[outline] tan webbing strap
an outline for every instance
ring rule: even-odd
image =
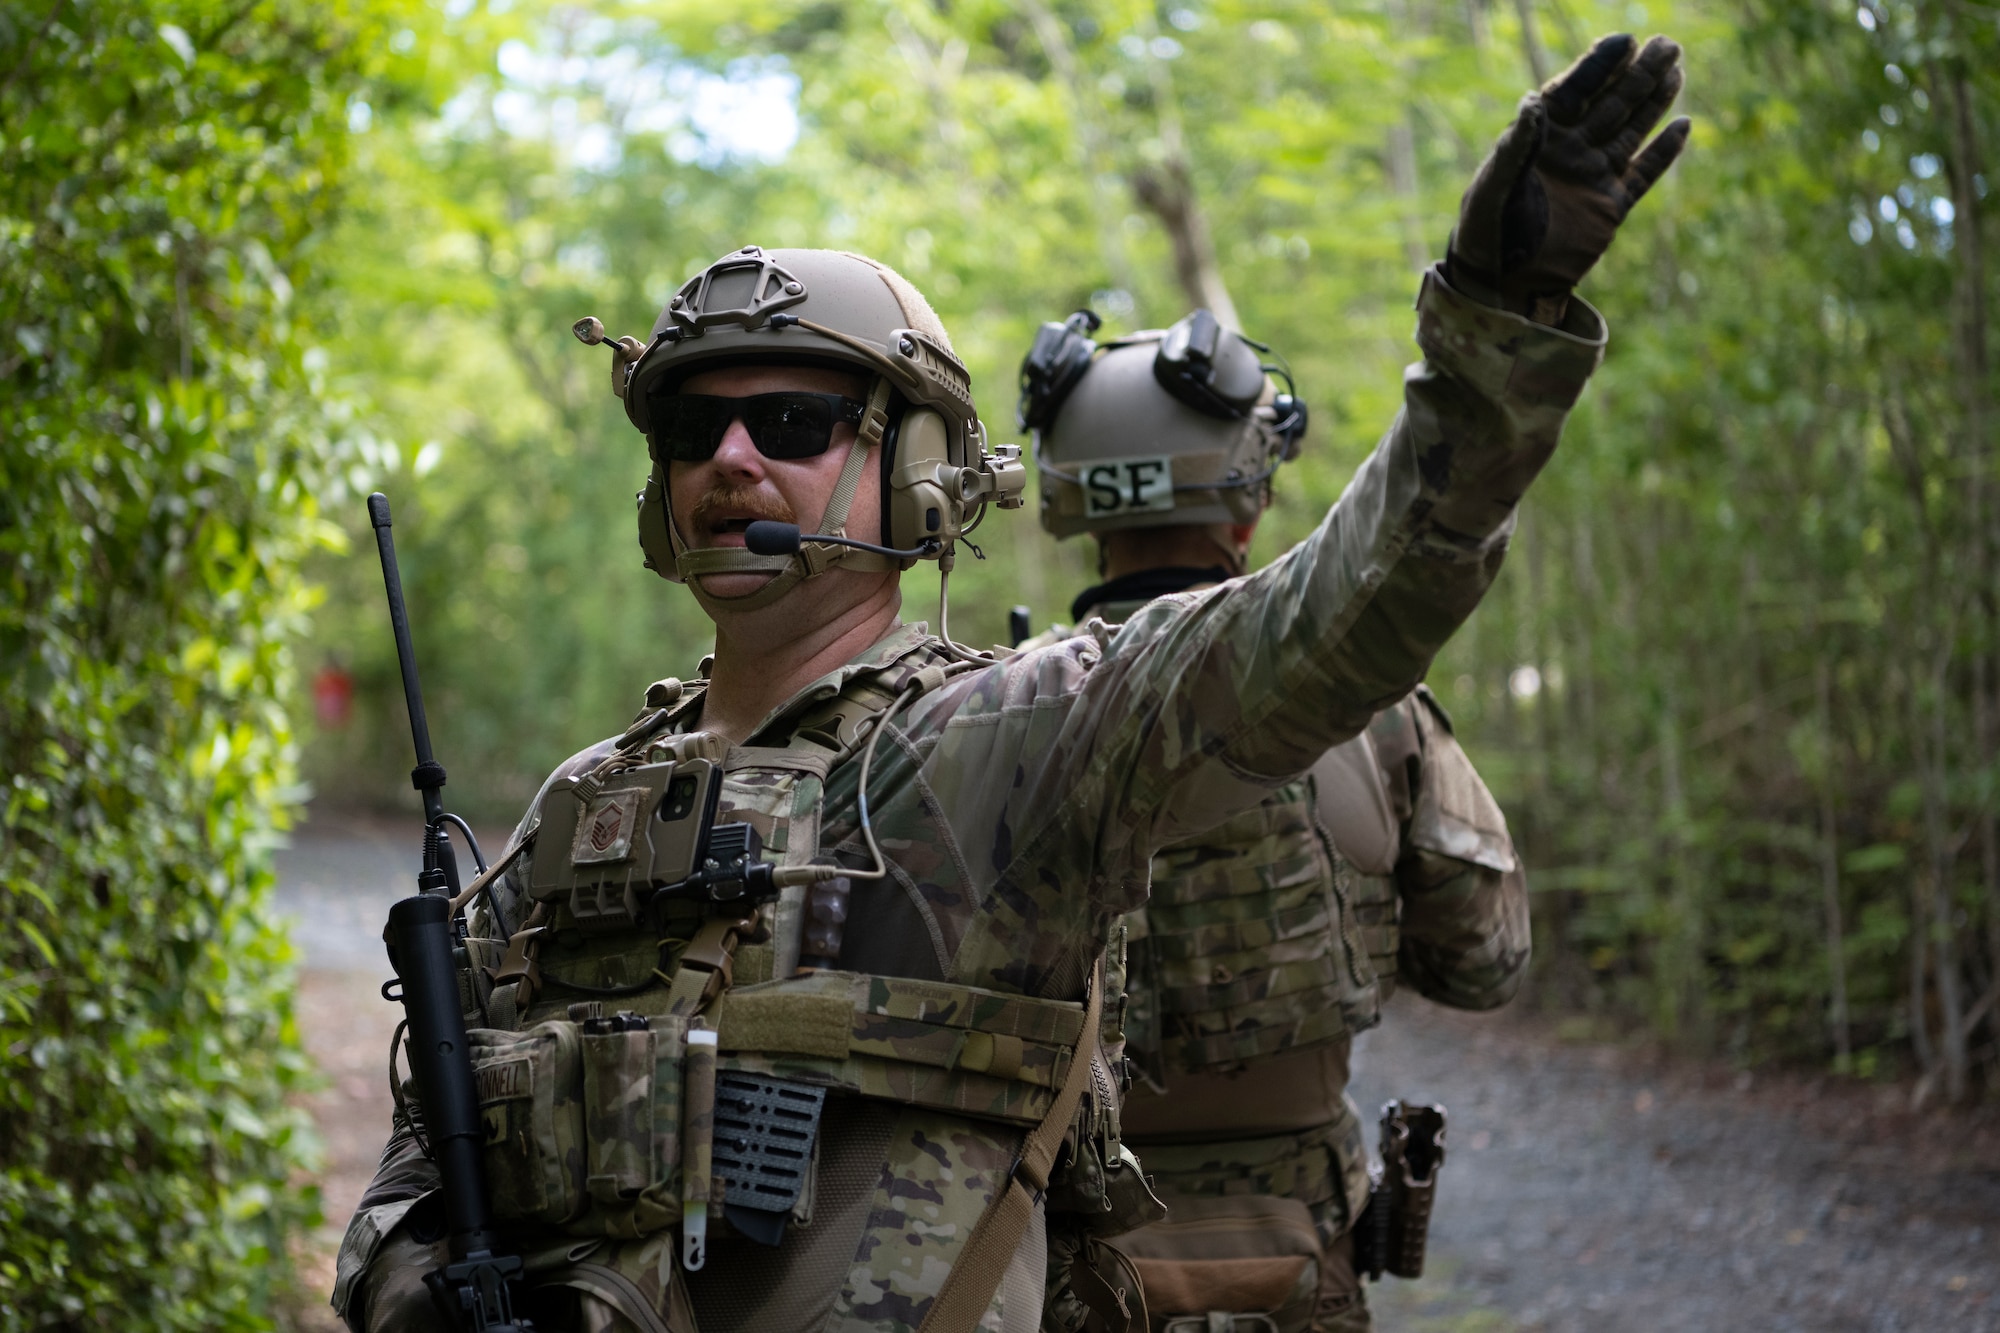
[[[739,933],[748,923],[740,919],[712,918],[703,924],[682,955],[670,986],[668,1012],[681,1018],[693,1015],[730,985],[733,969],[733,956]]]
[[[1045,1118],[1027,1134],[1008,1184],[984,1211],[927,1312],[918,1333],[972,1333],[986,1313],[1031,1222],[1034,1208],[1046,1189],[1055,1158],[1091,1078],[1090,1071],[1098,1041],[1104,983],[1104,956],[1100,954],[1094,966],[1082,1033],[1063,1084]]]
[[[501,964],[490,976],[490,984],[496,991],[503,987],[514,986],[516,1013],[528,1008],[542,983],[538,956],[541,939],[550,931],[543,923],[548,915],[546,903],[536,902],[520,929],[511,938]]]
[[[837,536],[845,536],[848,517],[870,449],[881,441],[887,425],[887,406],[892,387],[887,379],[878,376],[871,390],[856,439],[844,464],[835,488],[820,518],[818,531]]]
[[[503,855],[482,872],[451,901],[451,912],[455,915],[466,907],[482,889],[493,882],[510,867],[523,851],[532,844],[533,836],[539,826],[538,820],[518,840],[514,841]]]

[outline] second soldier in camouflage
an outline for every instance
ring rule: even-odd
[[[1122,1039],[1132,1078],[1121,1129],[1171,1212],[1168,1219],[1117,1241],[1143,1278],[1155,1322],[1183,1317],[1269,1319],[1280,1332],[1359,1333],[1369,1326],[1349,1235],[1370,1188],[1360,1115],[1345,1091],[1352,1036],[1373,1026],[1400,973],[1428,997],[1463,1008],[1489,1009],[1511,997],[1529,960],[1526,889],[1500,812],[1422,686],[1251,809],[1155,856],[1149,903],[1128,916],[1129,957]],[[1034,427],[1043,524],[1054,536],[1094,535],[1104,582],[1079,594],[1070,610],[1078,622],[1124,623],[1158,597],[1226,588],[1245,571],[1246,550],[1280,463],[1297,455],[1307,409],[1250,342],[1198,310],[1170,329],[1092,344],[1088,311],[1043,330],[1023,367],[1022,424]],[[1059,626],[1021,649],[1069,636]]]

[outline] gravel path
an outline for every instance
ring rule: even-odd
[[[1358,1064],[1356,1099],[1373,1108],[1390,1096],[1441,1101],[1451,1112],[1448,1161],[1441,1183],[1428,1278],[1376,1289],[1386,1329],[1707,1330],[2000,1330],[2000,1120],[1907,1113],[1904,1090],[1782,1076],[1760,1077],[1603,1046],[1562,1044],[1547,1024],[1526,1017],[1461,1015],[1399,996],[1382,1028],[1364,1038]]]
[[[1383,1027],[1361,1040],[1354,1095],[1368,1109],[1391,1097],[1442,1102],[1450,1111],[1449,1146],[1425,1280],[1386,1283],[1370,1292],[1383,1332],[1474,1333],[1511,1329],[1613,1333],[1666,1330],[2000,1331],[2000,1116],[1910,1115],[1903,1090],[1784,1076],[1754,1078],[1712,1065],[1667,1061],[1637,1050],[1559,1042],[1549,1023],[1524,1014],[1466,1016],[1398,996]],[[330,1289],[334,1248],[387,1135],[386,1044],[400,1011],[376,993],[387,972],[379,935],[389,903],[411,889],[416,852],[411,824],[316,817],[279,858],[281,908],[293,917],[306,960],[299,1022],[326,1084],[310,1101],[328,1151],[320,1184],[328,1225],[302,1245],[303,1279],[317,1292]],[[317,1299],[299,1314],[304,1328],[338,1329]],[[488,853],[498,852],[505,831],[480,832]]]

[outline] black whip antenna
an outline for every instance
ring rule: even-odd
[[[383,987],[383,996],[403,1004],[409,1040],[405,1048],[423,1114],[425,1152],[437,1165],[446,1224],[447,1260],[424,1279],[435,1301],[464,1333],[533,1333],[533,1325],[514,1310],[523,1290],[524,1260],[501,1248],[483,1161],[486,1134],[457,979],[463,950],[455,947],[452,903],[459,891],[458,873],[446,823],[458,823],[483,870],[476,843],[463,821],[443,810],[440,793],[447,776],[432,752],[385,496],[376,492],[366,502],[377,539],[417,760],[411,776],[425,808],[424,852],[417,893],[392,905],[384,938],[397,979]]]
[[[460,887],[458,868],[447,825],[460,820],[444,812],[440,793],[446,782],[446,771],[433,754],[395,549],[388,498],[380,492],[368,496],[367,507],[376,536],[417,762],[411,773],[412,785],[422,794],[425,816],[423,864],[419,877],[419,891],[457,897]],[[483,861],[474,843],[475,861]]]

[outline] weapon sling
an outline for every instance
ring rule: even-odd
[[[928,1311],[918,1333],[972,1333],[986,1312],[1031,1222],[1036,1203],[1044,1196],[1055,1158],[1091,1077],[1090,1069],[1097,1050],[1104,984],[1104,956],[1100,953],[1094,965],[1082,1033],[1061,1088],[1043,1120],[1028,1132],[1007,1184],[984,1211]]]

